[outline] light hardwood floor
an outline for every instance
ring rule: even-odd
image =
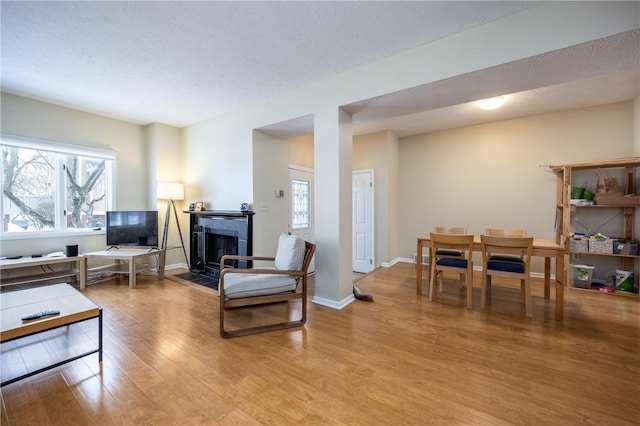
[[[470,425],[491,424],[571,425],[578,424],[613,425],[640,425],[640,302],[627,298],[598,295],[576,290],[566,291],[565,321],[554,321],[554,302],[542,299],[542,283],[535,279],[533,319],[526,319],[516,283],[506,288],[494,282],[491,303],[484,312],[479,309],[479,275],[475,275],[474,310],[465,309],[464,290],[452,279],[445,280],[444,293],[432,304],[425,295],[415,296],[414,265],[402,264],[380,269],[358,281],[358,288],[375,296],[375,303],[356,302],[339,311],[311,303],[306,327],[226,340],[218,336],[218,298],[209,290],[151,277],[140,277],[137,289],[128,289],[126,279],[105,281],[88,287],[84,294],[104,308],[104,363],[100,370],[96,354],[2,388],[1,425],[240,424],[361,424],[365,425],[398,424]],[[88,323],[49,333],[44,341],[31,338],[2,345],[2,378],[13,376],[48,359],[95,344],[95,324]],[[296,313],[282,304],[246,312],[233,312],[235,321],[264,320],[277,311]]]

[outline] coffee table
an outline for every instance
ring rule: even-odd
[[[98,318],[98,348],[78,355],[0,383],[0,387],[40,373],[97,352],[99,356],[99,363],[102,363],[102,309],[70,285],[66,284],[58,284],[45,286],[3,293],[0,297],[0,344],[91,319]],[[48,310],[61,310],[59,315],[28,321],[22,321],[22,315]]]
[[[83,256],[88,260],[96,259],[101,260],[113,260],[115,263],[85,269],[85,273],[103,271],[118,274],[129,274],[129,288],[136,288],[136,274],[142,272],[157,268],[158,272],[158,278],[162,279],[164,275],[165,259],[165,250],[161,249],[123,249],[113,248],[113,249],[84,253]],[[157,265],[154,265],[150,260],[157,255]]]

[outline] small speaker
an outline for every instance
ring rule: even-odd
[[[66,245],[65,249],[67,250],[65,252],[67,257],[73,257],[78,256],[78,245]]]

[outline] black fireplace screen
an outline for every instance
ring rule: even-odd
[[[190,246],[192,271],[210,276],[217,279],[220,274],[220,260],[226,254],[248,256],[252,256],[252,215],[244,214],[230,215],[213,212],[204,216],[204,213],[192,214],[190,219],[191,231]],[[252,262],[247,260],[229,260],[224,267],[243,268],[252,268]]]
[[[211,232],[205,232],[205,258],[204,260],[206,265],[214,265],[219,268],[221,259],[226,254],[238,254],[238,237],[237,233],[232,233],[232,235],[219,234],[217,230],[215,233]],[[237,269],[238,265],[238,260],[227,261],[227,263],[223,266],[227,267],[231,266]]]

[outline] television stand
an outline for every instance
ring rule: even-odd
[[[104,251],[108,251],[113,249],[118,250],[120,250],[120,246],[114,245],[111,246]],[[159,248],[157,247],[150,247],[147,249],[149,253],[155,250],[159,250]],[[176,248],[174,247],[169,247],[172,248]]]
[[[109,251],[111,248],[105,250],[87,253],[82,254],[89,263],[92,259],[105,260],[112,260],[114,263],[89,268],[88,266],[85,272],[108,272],[116,274],[129,274],[129,288],[136,288],[136,274],[142,272],[157,268],[158,272],[158,278],[162,279],[164,277],[165,259],[165,250],[150,250],[146,248],[140,249],[128,249],[120,248],[115,251]],[[153,256],[157,256],[156,265],[151,262]]]
[[[2,274],[0,281],[1,286],[16,284],[23,284],[46,281],[61,278],[67,278],[71,277],[74,281],[79,281],[79,288],[84,290],[86,281],[86,265],[84,256],[74,256],[70,257],[62,256],[44,256],[42,257],[23,257],[16,259],[10,259],[0,260],[0,271]],[[21,272],[14,276],[10,276],[13,271],[23,269],[34,273],[25,274]],[[52,265],[63,266],[67,264],[70,265],[64,269],[53,269]]]

